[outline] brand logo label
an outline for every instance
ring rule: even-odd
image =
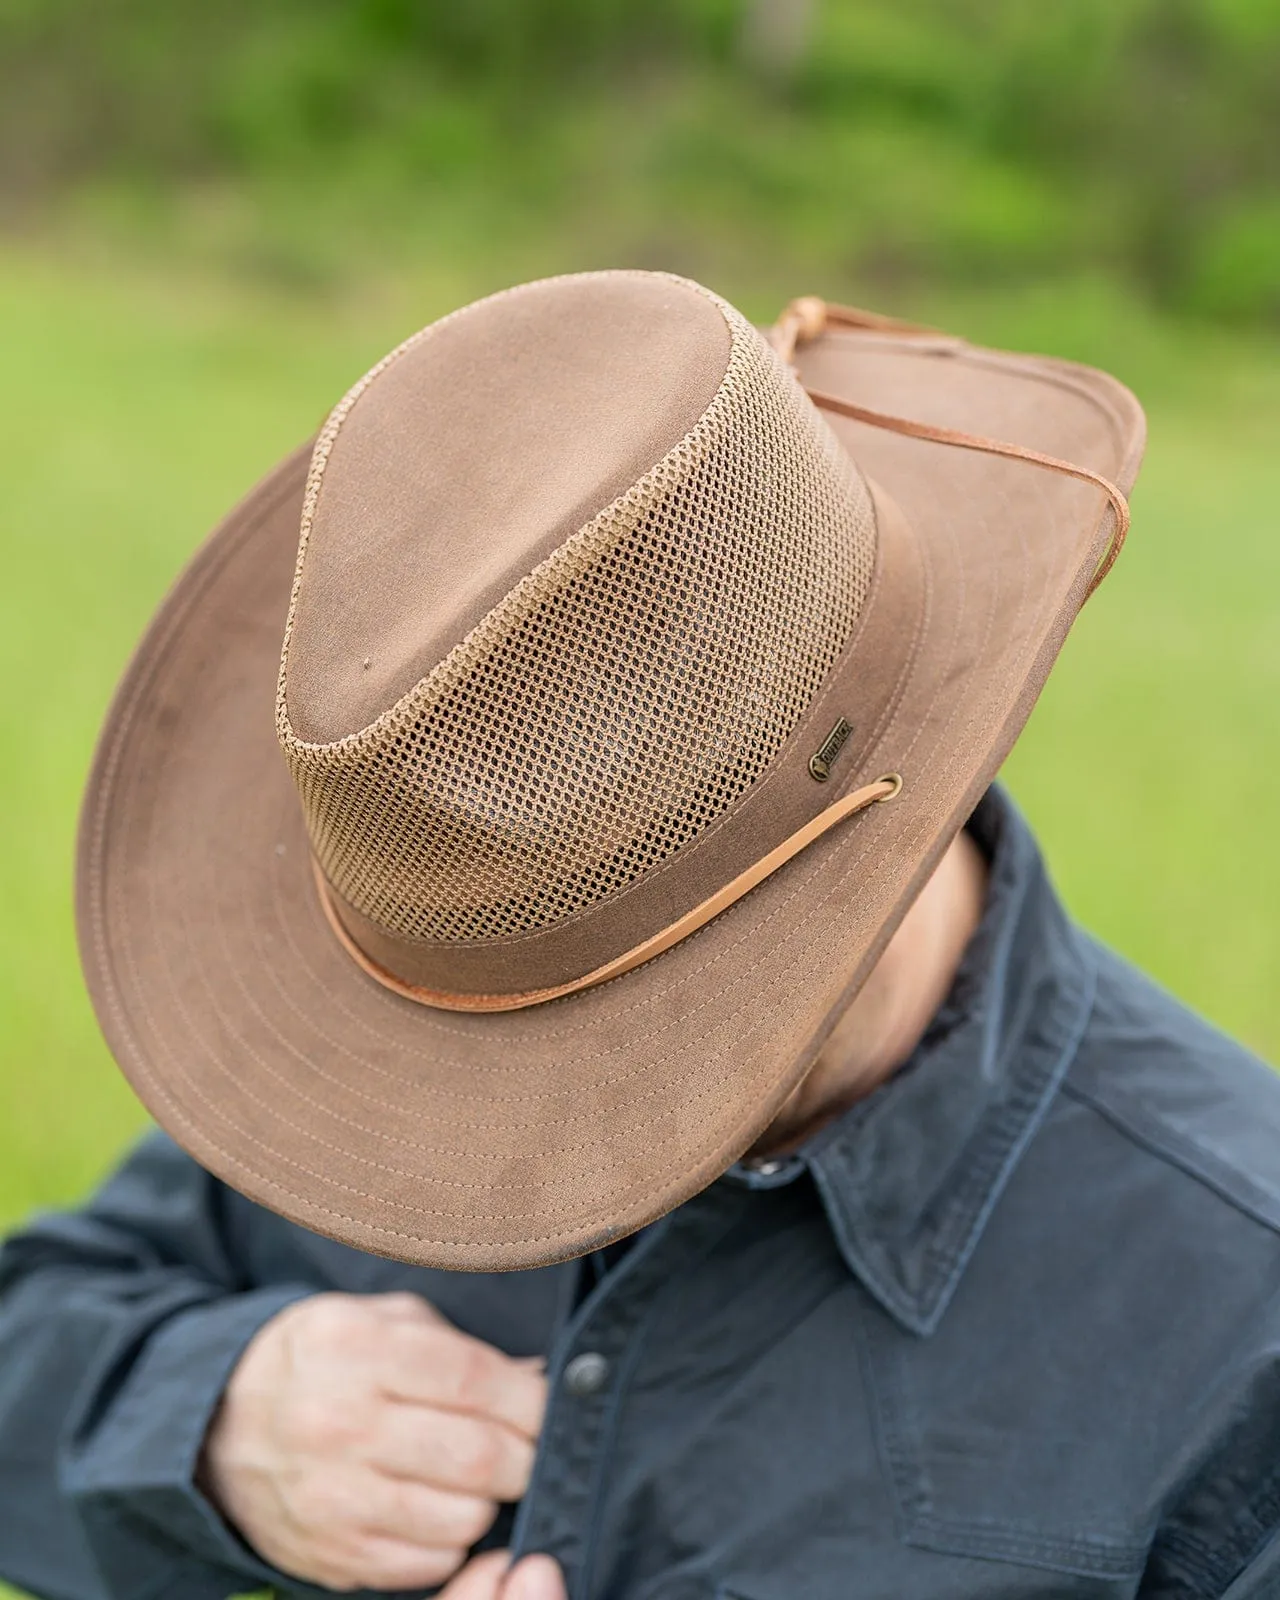
[[[812,755],[808,763],[810,774],[816,781],[826,782],[830,775],[830,770],[852,731],[852,725],[842,716],[832,728],[817,751]]]

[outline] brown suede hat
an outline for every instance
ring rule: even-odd
[[[709,290],[665,274],[622,271],[530,283],[462,309],[409,339],[355,386],[311,445],[282,462],[215,531],[157,613],[115,697],[89,783],[80,839],[78,917],[88,986],[115,1057],[158,1122],[216,1176],[298,1223],[362,1249],[437,1267],[523,1268],[581,1253],[648,1223],[710,1182],[757,1139],[795,1086],[1014,741],[1080,606],[1118,550],[1145,433],[1140,407],[1112,377],[1055,360],[1005,354],[810,300],[795,301],[767,338]]]

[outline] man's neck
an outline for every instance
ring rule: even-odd
[[[755,1148],[754,1154],[778,1154],[796,1147],[825,1124],[893,1076],[910,1057],[951,988],[969,942],[980,921],[986,899],[987,861],[969,834],[959,834],[903,920],[857,997],[839,1020],[811,1068]]]

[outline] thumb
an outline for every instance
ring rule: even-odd
[[[550,1556],[538,1554],[524,1558],[511,1568],[500,1590],[501,1600],[567,1600],[567,1593],[563,1576],[558,1563]]]
[[[510,1557],[507,1551],[498,1549],[473,1558],[457,1573],[437,1596],[435,1600],[499,1600],[504,1575],[508,1569]]]

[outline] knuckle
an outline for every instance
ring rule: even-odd
[[[291,1424],[288,1431],[297,1443],[310,1455],[324,1457],[337,1452],[350,1442],[354,1431],[348,1408],[320,1394],[304,1393],[296,1398],[291,1409]]]
[[[371,1313],[356,1296],[335,1295],[322,1297],[316,1308],[316,1316],[311,1329],[311,1338],[315,1346],[323,1352],[340,1358],[364,1347],[370,1336]]]
[[[468,1403],[476,1403],[486,1396],[491,1386],[494,1359],[490,1351],[480,1344],[469,1340],[458,1340],[455,1355],[455,1386],[458,1399]]]
[[[429,1305],[418,1295],[408,1290],[399,1290],[384,1293],[370,1299],[370,1305],[375,1309],[398,1316],[409,1315],[415,1318],[425,1318],[431,1315]]]
[[[505,1471],[503,1477],[503,1498],[518,1499],[525,1493],[531,1476],[534,1460],[534,1450],[532,1446],[520,1440],[513,1445],[505,1461]]]
[[[433,1531],[420,1515],[419,1486],[402,1480],[385,1480],[381,1485],[381,1509],[385,1528],[392,1529],[407,1535],[417,1530],[428,1536]]]
[[[468,1502],[458,1515],[456,1537],[468,1547],[475,1544],[490,1530],[498,1515],[498,1501],[488,1499],[476,1499]]]
[[[337,1292],[327,1292],[314,1294],[298,1302],[283,1313],[283,1317],[291,1319],[295,1334],[305,1331],[307,1336],[313,1338],[332,1326],[346,1314],[347,1304],[351,1297]]]
[[[546,1408],[548,1397],[548,1383],[546,1377],[540,1373],[525,1372],[521,1374],[525,1399],[530,1417],[535,1428],[540,1427]]]
[[[494,1428],[479,1423],[460,1433],[456,1448],[456,1466],[460,1476],[469,1487],[482,1488],[488,1485],[496,1476],[501,1464],[502,1454],[500,1443]]]
[[[429,1361],[433,1369],[441,1375],[450,1388],[455,1388],[459,1383],[465,1351],[469,1342],[454,1329],[447,1326],[432,1324],[403,1330],[403,1337],[409,1342],[407,1347],[412,1359]]]
[[[289,1348],[295,1367],[304,1371],[309,1367],[329,1367],[337,1363],[345,1364],[367,1352],[378,1333],[382,1319],[357,1295],[332,1293],[317,1295],[299,1305],[296,1319],[289,1328]]]
[[[423,1550],[418,1578],[422,1585],[429,1587],[444,1583],[462,1567],[466,1554],[465,1550]]]

